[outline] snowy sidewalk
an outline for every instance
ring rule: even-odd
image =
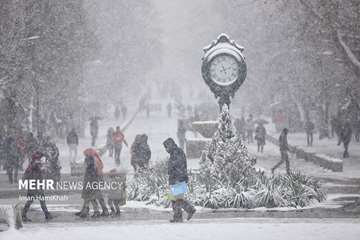
[[[104,223],[98,222],[83,224],[75,224],[68,226],[61,223],[55,224],[46,224],[46,228],[41,224],[35,224],[31,226],[27,226],[19,231],[11,230],[0,234],[1,237],[8,240],[19,240],[32,238],[39,240],[48,240],[50,235],[52,240],[69,239],[85,240],[90,239],[123,239],[144,240],[151,239],[164,240],[170,239],[174,240],[213,239],[250,239],[255,240],[259,239],[276,240],[281,239],[304,240],[314,239],[319,240],[339,240],[343,239],[352,240],[358,240],[360,233],[360,228],[359,221],[355,219],[348,220],[344,219],[328,220],[295,219],[290,220],[286,219],[279,220],[267,219],[247,219],[236,218],[232,219],[211,219],[195,220],[188,223],[178,224],[171,224],[166,221],[140,222],[122,222]]]

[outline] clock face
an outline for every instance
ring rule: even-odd
[[[239,76],[239,65],[235,58],[230,55],[224,54],[217,56],[211,61],[210,66],[210,78],[216,83],[220,85],[229,85],[235,81],[236,81]]]

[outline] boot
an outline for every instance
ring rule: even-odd
[[[192,218],[196,211],[196,209],[195,208],[191,209],[188,213],[187,217],[187,221],[188,221]]]
[[[22,217],[22,221],[25,222],[32,222],[32,220],[27,217],[27,216],[23,214]]]
[[[107,209],[104,209],[101,214],[102,217],[106,217],[110,215]]]
[[[175,218],[175,215],[174,218],[170,220],[170,223],[182,223],[183,221],[183,219],[181,218]]]
[[[117,216],[121,216],[119,215],[121,214],[119,206],[116,206],[116,211],[115,215]]]
[[[83,211],[85,212],[81,212],[79,215],[80,218],[87,218],[89,216],[89,212],[87,211]]]
[[[45,218],[46,220],[50,220],[54,218],[53,217],[50,213],[51,212],[45,212]]]
[[[86,209],[83,208],[81,211],[75,213],[75,216],[79,216],[85,211],[89,212],[90,211],[89,207],[86,207]]]
[[[110,212],[111,216],[115,216],[116,214],[116,212],[113,206],[110,207],[111,213]]]
[[[94,218],[97,218],[101,216],[100,211],[94,211],[93,215],[90,217]]]

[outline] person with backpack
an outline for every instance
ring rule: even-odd
[[[117,125],[116,130],[113,134],[113,142],[114,146],[115,160],[116,165],[119,166],[120,164],[120,155],[122,150],[123,142],[128,148],[128,144],[125,138],[125,136],[123,132],[121,130],[119,126],[118,127]]]

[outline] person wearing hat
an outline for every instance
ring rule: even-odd
[[[170,155],[168,162],[169,185],[173,186],[180,183],[188,182],[187,166],[186,157],[184,151],[179,147],[176,144],[172,138],[167,138],[163,144],[165,149]],[[174,223],[183,221],[182,214],[182,209],[184,209],[187,214],[187,220],[190,220],[196,211],[194,207],[191,203],[184,198],[184,193],[179,195],[173,196],[175,200],[172,200],[172,206],[174,214],[173,219],[170,220],[170,222]]]
[[[46,205],[45,198],[44,190],[41,186],[35,189],[28,189],[27,194],[27,202],[26,202],[22,212],[22,218],[24,222],[27,222],[32,220],[27,217],[27,213],[30,207],[34,200],[34,199],[38,199],[40,201],[40,205],[43,212],[46,220],[50,220],[53,218],[49,211],[48,210]],[[44,157],[43,153],[37,151],[33,153],[31,157],[31,161],[27,169],[25,170],[23,179],[26,180],[34,180],[41,181],[45,178],[43,178],[43,173],[41,168],[42,166],[42,158]]]

